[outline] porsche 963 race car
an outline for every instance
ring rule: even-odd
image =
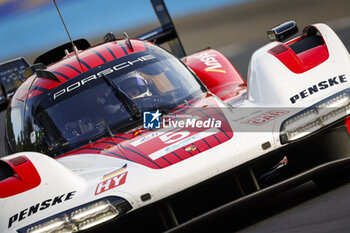
[[[350,121],[348,117],[350,106],[350,64],[349,53],[335,33],[326,24],[315,24],[304,28],[301,35],[285,43],[281,42],[297,32],[296,24],[292,21],[280,25],[268,31],[270,43],[259,49],[252,55],[246,83],[231,63],[219,51],[207,49],[191,55],[185,54],[163,0],[150,0],[162,26],[133,40],[128,37],[118,39],[111,33],[106,34],[103,43],[92,46],[84,38],[60,46],[40,56],[24,73],[25,79],[13,96],[7,109],[5,141],[8,156],[0,158],[0,232],[38,233],[47,232],[77,232],[104,228],[103,232],[173,232],[196,225],[214,214],[232,207],[237,203],[279,192],[309,180],[320,182],[331,179],[348,166]],[[171,53],[157,45],[168,42]]]

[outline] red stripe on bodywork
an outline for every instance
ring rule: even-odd
[[[4,198],[12,196],[27,191],[36,187],[41,183],[41,178],[35,167],[31,162],[26,156],[20,156],[10,159],[0,159],[0,161],[7,163],[10,166],[14,173],[11,177],[5,179],[0,182],[0,198]]]
[[[62,84],[59,82],[44,78],[36,78],[36,76],[31,76],[19,87],[15,93],[15,95],[13,96],[11,104],[15,104],[18,101],[24,102],[27,98],[31,98],[37,95],[43,93],[37,90],[32,90],[36,87],[38,87],[44,89],[52,89]],[[30,91],[28,90],[31,89]]]
[[[173,153],[170,153],[166,155],[162,158],[164,158],[173,164],[177,163],[178,162],[183,161]]]
[[[226,133],[220,132],[216,134],[215,133],[216,138],[221,142],[226,141],[227,140],[227,136],[224,134]]]
[[[97,51],[107,60],[107,62],[114,60],[114,57],[110,53],[107,48],[104,47],[100,47]]]
[[[51,68],[52,70],[53,71],[61,73],[67,77],[70,78],[74,77],[80,74],[80,73],[73,69],[67,66],[61,65],[56,68],[54,69]],[[79,68],[72,66],[78,70],[82,70],[80,69],[82,68],[78,67]]]
[[[36,96],[43,93],[43,91],[37,90],[30,90],[30,92],[28,98],[28,99]]]
[[[211,148],[208,146],[208,143],[207,145],[203,139],[201,140],[194,143],[194,144],[201,152],[206,150]]]
[[[185,148],[180,148],[176,150],[175,149],[175,153],[178,155],[181,155],[181,157],[184,161],[185,160],[189,158],[193,156],[184,149]]]
[[[112,53],[111,55],[117,59],[118,59],[117,53],[116,55],[115,52],[113,52],[112,45],[111,47],[109,43],[107,43],[106,45],[105,43],[105,48],[111,53]]]
[[[97,54],[96,54],[92,51],[90,49],[79,55],[81,60],[82,60],[92,69],[100,65],[104,64],[104,63]]]
[[[205,137],[205,141],[212,147],[215,147],[218,143],[218,141],[214,138],[216,137],[211,136],[206,138]]]
[[[80,74],[73,69],[69,68],[63,64],[67,64],[73,67],[78,70],[82,73],[81,71],[83,68],[83,72],[88,71],[88,69],[82,65],[81,67],[75,56],[71,56],[67,58],[55,64],[54,64],[47,68],[48,70],[52,71],[56,71],[61,73],[65,75],[70,78],[74,78],[76,76]]]
[[[118,43],[117,41],[112,41],[114,42],[110,42],[106,44],[111,50],[115,55],[117,58],[124,57],[126,54]]]
[[[128,44],[126,40],[123,40],[118,43],[122,43],[124,48],[126,49],[129,54],[137,52],[141,52],[146,50],[146,48],[143,43],[137,43],[137,46],[134,46],[136,41],[134,40],[130,40],[131,44],[133,48],[133,51],[131,48]]]
[[[25,102],[26,100],[27,97],[28,99],[36,96],[44,92],[37,90],[29,90],[30,86],[30,82],[25,82],[27,83],[23,83],[15,93],[15,94],[12,99],[11,104],[15,104],[18,102]],[[33,77],[32,77],[28,79],[33,79]]]
[[[60,85],[66,81],[67,81],[66,79],[62,78],[60,78],[61,82],[58,82],[50,79],[44,78],[36,78],[34,81],[32,86],[34,87],[38,87],[50,90]]]

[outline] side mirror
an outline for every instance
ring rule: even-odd
[[[28,67],[24,72],[25,79],[29,78],[32,75],[37,71],[35,70],[42,69],[46,69],[46,66],[42,63],[37,63],[35,64],[34,64]]]
[[[270,41],[282,41],[292,36],[298,32],[298,28],[296,22],[294,21],[289,21],[284,23],[283,23],[267,31],[267,34]]]

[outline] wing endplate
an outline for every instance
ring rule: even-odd
[[[162,44],[167,42],[173,54],[178,57],[181,58],[186,56],[186,54],[179,37],[176,31],[174,24],[166,7],[164,0],[150,0],[159,21],[162,27],[157,28],[137,37],[138,39],[147,40],[155,43],[156,44]]]

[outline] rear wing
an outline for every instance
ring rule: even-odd
[[[138,39],[147,40],[155,43],[156,44],[162,44],[168,42],[170,48],[173,54],[179,58],[185,57],[186,55],[185,51],[179,38],[172,20],[164,2],[164,0],[150,0],[157,17],[162,27],[157,28],[137,37]]]
[[[25,79],[24,72],[29,66],[29,64],[24,57],[20,57],[1,63],[0,64],[0,84],[1,90],[0,94],[4,95],[0,98],[0,103],[3,97],[6,101],[10,100],[13,95],[15,91],[19,86]]]

